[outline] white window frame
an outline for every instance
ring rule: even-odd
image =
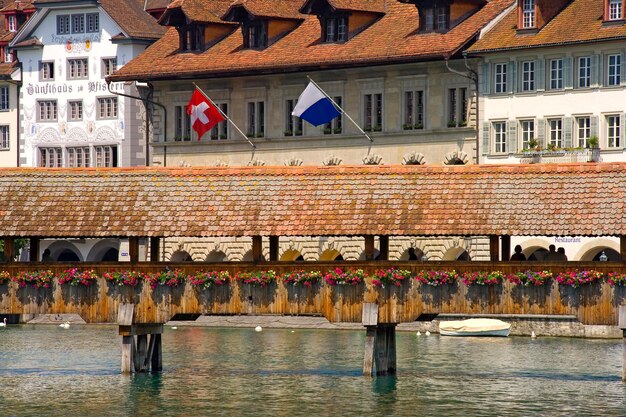
[[[248,101],[246,106],[247,108],[247,132],[249,137],[255,137],[260,138],[266,136],[266,123],[265,118],[267,114],[266,104],[264,100],[260,100],[256,101]]]
[[[591,88],[591,56],[582,56],[577,58],[577,88]]]
[[[197,135],[193,129],[192,130],[190,115],[188,115],[186,110],[187,106],[185,105],[175,105],[174,108],[174,141],[181,142],[188,142],[193,140]]]
[[[363,129],[366,131],[372,131],[376,132],[383,131],[384,126],[384,95],[382,91],[378,91],[374,92],[369,92],[362,95],[363,104],[362,109],[363,113]]]
[[[88,58],[68,58],[67,61],[67,80],[73,80],[88,79],[89,75],[89,62]]]
[[[607,57],[607,75],[606,86],[619,86],[621,82],[621,65],[624,65],[621,61],[621,54],[608,54]]]
[[[10,108],[9,86],[0,86],[0,111],[8,111]]]
[[[403,94],[403,130],[409,130],[424,129],[425,119],[425,112],[426,108],[425,101],[425,89],[412,89],[410,90],[405,90]]]
[[[83,104],[82,100],[68,100],[68,121],[79,121],[83,120]]]
[[[585,148],[589,148],[589,140],[591,137],[591,116],[579,116],[575,118],[576,140],[577,147]]]
[[[303,135],[303,127],[304,129],[303,121],[300,117],[294,116],[293,117],[292,113],[297,103],[297,97],[286,99],[284,103],[285,107],[284,116],[284,136],[288,137],[301,136]]]
[[[97,100],[98,111],[97,114],[97,120],[104,120],[117,119],[119,114],[118,109],[118,97],[108,96],[110,97],[98,97]]]
[[[609,7],[608,14],[608,20],[612,21],[615,20],[620,20],[623,18],[622,1],[623,0],[609,0],[608,9]]]
[[[57,35],[67,35],[71,34],[71,15],[67,14],[68,15],[57,15]]]
[[[621,145],[621,115],[617,114],[610,114],[606,116],[607,148],[619,148]]]
[[[41,167],[55,168],[59,168],[63,166],[63,151],[61,147],[38,147],[39,153],[39,162],[38,166]]]
[[[564,87],[564,67],[563,69],[564,61],[562,58],[555,58],[549,60],[549,80],[550,90],[562,90]]]
[[[71,33],[74,34],[85,33],[85,15],[83,14],[72,14],[71,17]]]
[[[93,147],[94,160],[92,161],[94,167],[114,167],[118,166],[117,159],[118,159],[117,152],[117,146],[113,145],[98,145]]]
[[[9,125],[0,125],[0,150],[10,150],[10,129]]]
[[[563,118],[551,118],[547,120],[548,138],[547,145],[553,145],[557,148],[563,148]]]
[[[530,60],[521,62],[521,83],[523,92],[528,92],[535,91],[536,87],[535,78],[535,68],[536,64],[534,60]]]
[[[498,154],[502,154],[507,153],[507,137],[508,133],[507,128],[507,121],[492,121],[493,141],[493,147],[494,153]]]
[[[37,100],[37,122],[56,122],[58,119],[58,109],[57,100]]]
[[[536,27],[535,18],[535,0],[523,0],[522,7],[522,29],[528,29]]]
[[[54,81],[55,79],[55,65],[54,61],[40,61],[40,78],[39,76],[40,81]]]
[[[85,29],[86,33],[97,33],[100,31],[99,26],[99,13],[87,13],[85,16]]]
[[[508,92],[507,87],[507,79],[508,63],[494,63],[494,92],[497,94],[503,94]]]
[[[9,15],[8,17],[7,15],[8,28],[9,32],[16,32],[17,30],[17,20],[15,15]]]
[[[69,147],[65,148],[66,157],[65,159],[66,163],[66,167],[71,168],[83,168],[90,167],[90,151],[89,147],[81,146],[75,147]]]
[[[536,124],[534,119],[523,119],[519,121],[519,126],[521,145],[521,149],[530,149],[530,144],[528,143],[536,137],[535,126]]]

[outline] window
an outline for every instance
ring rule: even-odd
[[[9,135],[9,126],[3,125],[5,126],[0,126],[0,149],[3,150],[9,150],[10,146]]]
[[[552,59],[549,64],[550,66],[550,89],[563,89],[563,59]]]
[[[618,115],[608,115],[606,121],[607,119],[607,145],[611,148],[616,147],[620,147],[620,140],[621,128],[620,130],[621,117]]]
[[[535,91],[535,61],[525,61],[521,63],[522,69],[522,91]]]
[[[68,113],[68,120],[71,121],[78,121],[82,120],[83,116],[83,105],[82,101],[78,100],[73,100],[75,101],[68,101],[69,112]]]
[[[459,88],[457,89],[449,89],[448,96],[448,127],[458,127],[466,125],[467,111],[467,88]]]
[[[57,121],[57,100],[42,100],[38,102],[38,121],[41,122],[53,121]]]
[[[613,55],[608,55],[607,60],[607,67],[608,71],[607,76],[607,86],[615,86],[620,85],[621,79],[621,54],[611,54]]]
[[[40,80],[43,81],[52,81],[55,79],[54,68],[54,62],[49,61],[51,62],[41,62],[40,65]]]
[[[88,58],[82,58],[78,59],[68,59],[68,64],[67,79],[84,79],[88,78]]]
[[[94,33],[99,32],[99,14],[97,13],[90,13],[86,14],[86,32],[89,33]]]
[[[218,123],[216,126],[214,126],[210,133],[211,140],[223,140],[228,138],[228,123],[226,121]],[[215,103],[219,107],[223,114],[228,115],[228,107],[227,103]]]
[[[39,166],[42,167],[56,168],[64,166],[63,165],[62,148],[58,147],[48,147],[44,148],[39,148]]]
[[[179,29],[180,43],[180,47],[181,51],[199,51],[203,50],[204,46],[204,31],[202,26],[194,25],[188,25]]]
[[[117,68],[117,62],[116,58],[103,58],[102,61],[102,73],[103,77],[105,77],[111,75]]]
[[[374,94],[368,94],[364,95],[364,125],[363,129],[366,131],[382,131],[382,109],[383,101],[381,92]]]
[[[107,146],[94,146],[94,154],[95,158],[94,165],[96,167],[118,167],[117,154],[117,147],[109,145]]]
[[[621,20],[623,12],[622,11],[622,0],[609,0],[608,16],[608,20]]]
[[[244,47],[251,48],[265,48],[268,44],[267,25],[265,21],[257,21],[259,22],[254,22],[244,27]]]
[[[322,38],[326,42],[342,42],[347,41],[348,35],[348,16],[333,16],[325,18],[322,27],[323,33]]]
[[[323,130],[324,134],[343,134],[343,128],[342,113],[330,122],[324,125],[324,129]],[[333,100],[339,107],[343,107],[342,100],[342,96],[334,96]]]
[[[419,90],[417,91],[409,91],[405,92],[405,113],[403,129],[405,130],[420,129],[424,129],[424,91]]]
[[[66,166],[70,168],[82,168],[90,166],[90,152],[89,147],[70,147],[66,149]]]
[[[174,141],[191,141],[192,136],[191,127],[190,117],[186,111],[186,106],[175,106],[175,128]]]
[[[578,146],[584,148],[589,148],[589,144],[588,142],[591,135],[590,117],[576,117],[576,133]]]
[[[535,0],[523,0],[522,7],[522,28],[526,29],[535,27]]]
[[[578,88],[587,88],[591,86],[591,57],[578,57]]]
[[[563,138],[562,119],[549,119],[549,137],[548,146],[556,148],[563,148]]]
[[[302,119],[296,116],[292,116],[292,113],[297,101],[298,100],[292,99],[286,100],[285,113],[285,127],[284,136],[301,136],[303,132],[303,123]]]
[[[70,28],[70,15],[61,15],[57,16],[57,34],[60,35],[69,34],[71,33]]]
[[[265,119],[265,104],[262,100],[258,102],[248,102],[248,137],[265,137]]]
[[[11,49],[6,48],[3,55],[4,61],[8,63],[13,62],[13,53],[9,50]]]
[[[72,15],[71,16],[71,22],[72,26],[71,30],[72,34],[80,33],[84,33],[85,31],[85,18],[84,14],[74,14]]]
[[[495,87],[494,89],[495,93],[503,93],[507,92],[507,63],[500,63],[495,65],[495,69],[494,73],[495,79]]]
[[[435,30],[447,30],[449,25],[449,9],[447,6],[435,7]]]
[[[507,150],[507,132],[506,130],[507,126],[506,122],[493,122],[495,153],[505,153]]]
[[[438,6],[434,7],[420,7],[419,11],[420,17],[420,27],[422,27],[424,31],[444,31],[449,28],[450,14],[449,6]]]
[[[0,89],[0,111],[5,110],[9,110],[9,87],[7,86],[1,86]]]
[[[531,141],[534,141],[535,137],[535,125],[534,120],[521,120],[520,125],[522,144],[522,149],[526,150],[531,148]]]
[[[98,119],[113,119],[118,117],[118,106],[117,97],[107,97],[105,98],[98,98]]]
[[[11,32],[16,32],[17,30],[17,24],[16,17],[15,15],[11,15],[7,17],[8,25],[8,30]]]

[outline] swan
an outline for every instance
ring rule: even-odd
[[[67,321],[66,322],[59,325],[59,327],[60,327],[64,329],[69,329],[70,327],[70,323],[71,322]]]
[[[430,331],[427,330],[425,333],[426,336],[430,336]]]
[[[531,338],[533,338],[533,339],[537,337],[534,331],[532,331],[531,334]]]
[[[3,323],[0,323],[0,327],[6,327],[7,325],[7,320],[5,317]]]
[[[421,336],[421,332],[419,331],[417,331],[416,336]]]
[[[260,332],[262,331],[262,327],[260,326],[256,326],[254,330],[256,331],[254,332]]]
[[[171,328],[172,330],[176,330],[179,328],[176,326],[172,326]]]

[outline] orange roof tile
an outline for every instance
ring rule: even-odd
[[[602,19],[603,13],[603,2],[599,0],[574,0],[541,29],[535,33],[526,31],[517,33],[517,8],[512,10],[486,34],[469,49],[470,53],[476,54],[501,50],[520,49],[534,47],[581,43],[623,39],[626,39],[626,26],[623,22],[619,24],[604,24]]]
[[[285,0],[281,1],[269,0],[234,0],[226,13],[221,17],[224,19],[236,8],[243,7],[250,15],[257,17],[264,17],[290,19],[302,19],[305,17],[299,13],[299,9],[301,5],[301,1]]]
[[[241,30],[237,30],[202,53],[178,53],[179,40],[177,31],[172,28],[158,41],[111,76],[111,80],[149,80],[183,78],[197,78],[205,76],[232,76],[241,74],[281,72],[287,70],[303,71],[328,68],[410,62],[447,57],[453,54],[469,43],[485,25],[511,5],[513,0],[492,0],[475,13],[446,33],[418,33],[419,21],[417,9],[414,5],[388,0],[385,15],[373,24],[344,43],[319,43],[321,29],[317,16],[307,15],[300,25],[264,50],[241,49],[243,41]],[[286,0],[282,3],[304,4],[304,0]],[[206,7],[211,8],[211,1],[203,0]]]
[[[626,163],[585,164],[484,166],[389,166],[191,168],[54,169],[0,168],[0,236],[85,237],[154,236],[189,237],[270,235],[293,236],[365,235],[376,234],[413,236],[488,235],[585,235],[589,236],[626,235]]]
[[[230,24],[232,23],[222,21],[220,16],[224,14],[232,2],[232,0],[214,0],[210,3],[210,7],[206,7],[205,0],[175,0],[170,3],[165,12],[159,21],[159,23],[167,21],[169,15],[177,10],[182,10],[186,18],[193,22],[208,23]]]

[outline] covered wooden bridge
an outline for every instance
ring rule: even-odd
[[[0,230],[7,259],[12,260],[16,238],[29,238],[31,263],[0,263],[0,271],[14,278],[24,271],[50,270],[60,272],[74,265],[37,263],[40,241],[45,238],[129,238],[131,263],[79,264],[80,269],[95,269],[98,284],[87,287],[64,287],[55,283],[48,289],[0,281],[0,314],[51,313],[78,313],[89,322],[118,322],[135,369],[146,369],[158,348],[160,337],[147,338],[146,334],[159,335],[162,324],[176,314],[320,314],[332,321],[363,321],[379,335],[376,350],[393,351],[392,334],[396,323],[412,321],[424,313],[576,314],[583,323],[618,325],[620,306],[626,305],[624,288],[599,282],[582,289],[562,288],[555,283],[539,289],[517,287],[506,282],[494,287],[474,287],[459,283],[449,287],[430,287],[413,280],[398,287],[375,288],[370,277],[365,284],[353,287],[318,285],[294,289],[281,282],[260,289],[236,281],[225,287],[200,291],[187,283],[177,287],[143,285],[116,287],[102,277],[106,272],[132,269],[145,272],[179,268],[191,275],[200,270],[239,272],[266,270],[281,272],[297,269],[327,271],[337,266],[362,269],[372,274],[382,268],[400,268],[410,270],[500,271],[510,273],[531,269],[550,269],[555,273],[571,268],[593,268],[603,273],[626,273],[625,263],[582,264],[578,263],[533,264],[501,260],[501,255],[510,253],[510,236],[619,236],[622,259],[626,259],[626,164],[596,164],[426,167],[422,166],[179,168],[80,169],[0,169]],[[139,262],[139,239],[146,238],[150,244],[150,259],[157,259],[163,237],[218,237],[222,236],[249,237],[252,241],[254,262],[224,264]],[[387,261],[390,236],[486,236],[490,243],[490,262],[393,262]],[[297,236],[363,236],[367,258],[373,260],[375,236],[379,237],[379,261],[335,263],[312,262],[278,263],[279,239]],[[269,262],[262,261],[263,237],[269,237]],[[379,373],[394,369],[395,363],[377,364]],[[362,306],[375,304],[373,311]]]

